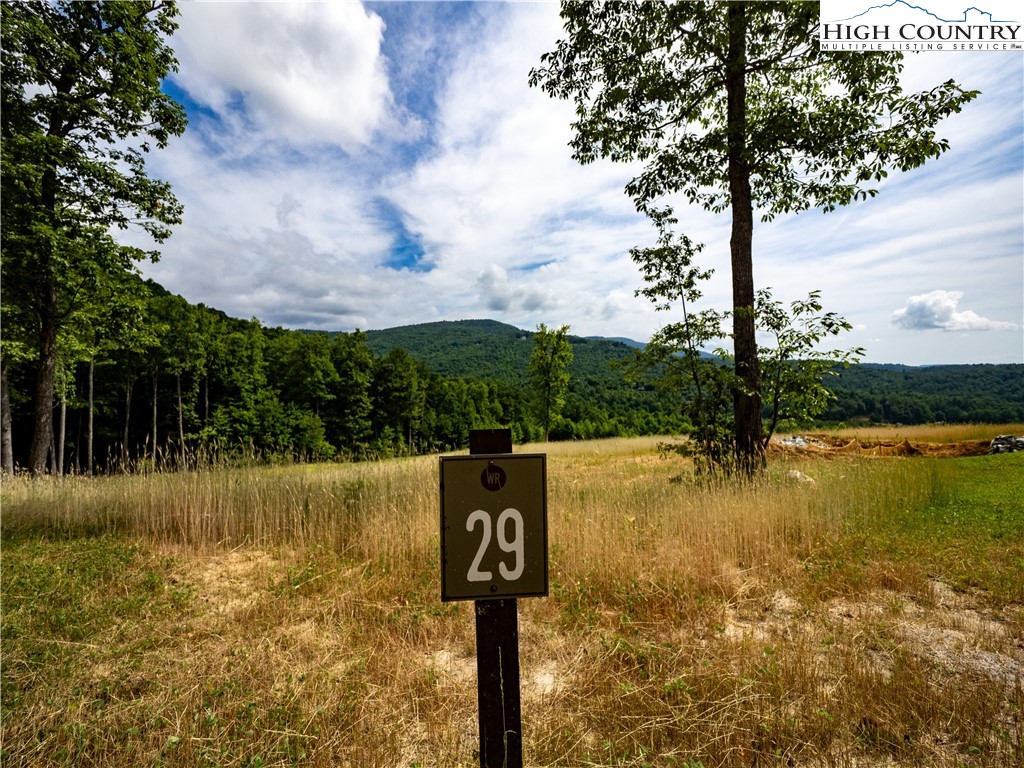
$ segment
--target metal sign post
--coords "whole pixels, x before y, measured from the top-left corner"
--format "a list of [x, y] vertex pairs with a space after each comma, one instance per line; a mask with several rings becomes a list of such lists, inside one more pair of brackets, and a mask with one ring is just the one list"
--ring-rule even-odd
[[548, 589], [546, 482], [546, 457], [541, 454], [512, 454], [511, 430], [471, 430], [470, 455], [440, 458], [442, 601], [475, 599], [477, 653], [480, 759], [481, 768], [522, 768], [522, 757], [517, 597], [547, 595]]

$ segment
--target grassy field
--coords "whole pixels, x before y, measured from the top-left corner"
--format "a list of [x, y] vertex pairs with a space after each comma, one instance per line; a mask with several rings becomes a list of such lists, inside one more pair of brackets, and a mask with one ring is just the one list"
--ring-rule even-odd
[[[763, 481], [718, 488], [695, 483], [684, 458], [661, 454], [653, 438], [522, 447], [548, 453], [551, 595], [519, 601], [525, 762], [533, 766], [1000, 766], [1024, 766], [1024, 454], [958, 458], [775, 455]], [[2, 521], [2, 762], [3, 766], [473, 766], [477, 760], [473, 605], [439, 602], [437, 458], [428, 457], [371, 464], [218, 469], [204, 472], [46, 481], [4, 477]], [[1024, 424], [959, 431], [873, 431], [871, 439], [951, 441], [1024, 433]]]

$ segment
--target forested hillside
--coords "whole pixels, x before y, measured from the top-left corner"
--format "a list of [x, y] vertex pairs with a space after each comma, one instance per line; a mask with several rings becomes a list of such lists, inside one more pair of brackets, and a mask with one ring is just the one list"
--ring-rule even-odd
[[[448, 376], [465, 376], [484, 375], [489, 378], [512, 382], [525, 381], [526, 367], [530, 354], [533, 332], [492, 320], [466, 320], [434, 322], [366, 332], [367, 345], [380, 356], [397, 347], [405, 349], [437, 373]], [[610, 377], [609, 361], [621, 361], [631, 354], [630, 344], [623, 340], [578, 337], [573, 335], [570, 339], [574, 353], [574, 377], [598, 377], [602, 386], [621, 382], [621, 376]]]
[[[533, 334], [489, 321], [433, 324], [386, 332], [326, 334], [265, 327], [257, 320], [241, 320], [167, 292], [159, 285], [132, 278], [101, 324], [91, 315], [73, 316], [57, 366], [53, 441], [47, 470], [54, 473], [107, 471], [152, 466], [190, 466], [202, 461], [235, 457], [324, 459], [335, 457], [369, 458], [465, 448], [470, 429], [511, 427], [516, 444], [541, 438], [525, 381]], [[573, 391], [551, 433], [554, 440], [683, 431], [685, 423], [651, 392], [628, 385], [610, 363], [629, 353], [618, 343], [572, 339], [577, 356], [572, 371]], [[33, 426], [33, 385], [37, 366], [27, 342], [28, 330], [8, 322], [4, 340], [22, 353], [4, 357], [5, 415], [11, 424], [9, 449], [15, 467], [26, 467]]]
[[[633, 350], [623, 342], [606, 339], [593, 339], [569, 336], [574, 358], [570, 368], [569, 397], [561, 419], [552, 432], [556, 439], [654, 433], [681, 428], [678, 406], [660, 399], [651, 389], [628, 384], [621, 365], [633, 357]], [[366, 332], [367, 345], [379, 356], [395, 348], [403, 349], [433, 372], [448, 376], [477, 378], [509, 384], [521, 390], [526, 386], [526, 373], [533, 342], [533, 332], [491, 320], [468, 320], [422, 324]]]
[[[464, 448], [471, 428], [510, 427], [516, 444], [541, 438], [526, 377], [534, 333], [490, 320], [432, 323], [380, 331], [326, 334], [265, 327], [258, 321], [233, 318], [136, 279], [104, 326], [85, 316], [58, 360], [52, 472], [106, 471], [152, 465], [185, 466], [203, 460], [243, 455], [261, 458], [368, 458]], [[1024, 421], [1024, 365], [910, 367], [853, 366], [830, 382], [838, 396], [824, 417], [831, 422]], [[664, 401], [651, 389], [626, 382], [621, 365], [634, 351], [620, 341], [569, 337], [573, 352], [568, 400], [551, 429], [552, 440], [688, 431], [678, 403]], [[9, 393], [13, 457], [24, 468], [32, 429], [34, 360], [26, 353], [3, 360]], [[17, 323], [4, 328], [8, 345], [19, 340]]]
[[850, 366], [833, 384], [836, 400], [822, 416], [826, 420], [914, 424], [934, 422], [976, 422], [1003, 423], [1024, 421], [1024, 364], [1005, 365], [951, 365], [920, 367], [892, 365], [870, 365]]
[[434, 322], [366, 332], [366, 345], [379, 357], [398, 347], [407, 351], [433, 371], [444, 376], [477, 376], [514, 383], [524, 383], [531, 347], [532, 333], [492, 320], [467, 320]]
[[[837, 397], [821, 418], [824, 423], [865, 421], [875, 423], [984, 422], [997, 423], [1024, 421], [1024, 368], [1023, 364], [912, 366], [866, 364], [837, 369], [827, 383]], [[379, 354], [398, 346], [434, 371], [455, 375], [472, 375], [521, 385], [529, 355], [531, 332], [489, 320], [433, 323], [368, 332], [367, 344]], [[583, 400], [603, 403], [616, 415], [619, 404], [641, 402], [648, 408], [650, 392], [641, 393], [626, 383], [617, 365], [634, 353], [625, 340], [570, 338], [575, 353], [570, 391]]]

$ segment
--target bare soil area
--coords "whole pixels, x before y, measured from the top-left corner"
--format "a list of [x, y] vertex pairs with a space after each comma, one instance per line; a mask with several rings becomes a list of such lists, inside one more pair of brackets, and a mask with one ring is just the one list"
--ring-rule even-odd
[[847, 438], [822, 433], [806, 435], [796, 439], [792, 438], [773, 439], [769, 447], [770, 454], [774, 456], [792, 454], [825, 458], [836, 458], [845, 456], [892, 457], [934, 457], [947, 458], [981, 456], [989, 454], [991, 440], [972, 440], [949, 442], [932, 442], [904, 440], [882, 440], [866, 438]]
[[[679, 655], [714, 666], [744, 665], [747, 655], [773, 654], [782, 662], [802, 648], [802, 663], [813, 666], [822, 686], [834, 688], [835, 709], [845, 708], [849, 675], [879, 676], [899, 686], [908, 666], [936, 679], [948, 693], [988, 686], [1012, 690], [1024, 682], [1024, 609], [1017, 605], [992, 610], [982, 596], [956, 590], [934, 578], [924, 593], [912, 594], [883, 589], [810, 603], [780, 589], [773, 591], [749, 573], [733, 597], [705, 624], [647, 627], [634, 642], [664, 649], [676, 647]], [[287, 566], [264, 551], [240, 551], [191, 560], [188, 579], [196, 585], [200, 608], [187, 627], [186, 635], [204, 640], [196, 648], [208, 659], [267, 649], [265, 674], [281, 685], [283, 679], [316, 679], [326, 666], [333, 681], [366, 674], [366, 658], [349, 646], [354, 637], [336, 625], [336, 612], [315, 595], [295, 601], [272, 586], [288, 584]], [[362, 694], [379, 700], [374, 707], [401, 722], [401, 755], [412, 764], [429, 749], [432, 729], [446, 728], [455, 753], [468, 753], [475, 741], [476, 668], [468, 614], [445, 643], [407, 635], [384, 655], [390, 658], [379, 671], [390, 684], [375, 679]], [[603, 631], [570, 635], [558, 629], [542, 606], [524, 600], [520, 615], [524, 722], [536, 735], [546, 734], [561, 717], [584, 717], [589, 707], [584, 695], [615, 661], [615, 653]], [[405, 711], [409, 703], [389, 699], [388, 688], [409, 691], [424, 681], [446, 702], [441, 725]], [[881, 709], [866, 716], [850, 736], [854, 743], [900, 744], [908, 738]], [[957, 765], [964, 755], [954, 722], [947, 729], [911, 736], [927, 741], [933, 765]], [[894, 758], [888, 746], [878, 755], [854, 746], [855, 765], [871, 767], [910, 765]], [[1006, 739], [1019, 739], [1020, 715], [1007, 708], [993, 716]], [[666, 681], [652, 678], [651, 690], [633, 692], [632, 683], [619, 683], [623, 691], [655, 696]], [[162, 659], [169, 666], [196, 664], [194, 656]], [[597, 752], [602, 742], [597, 733], [584, 732], [583, 739]], [[369, 718], [361, 727], [371, 730], [380, 725]]]

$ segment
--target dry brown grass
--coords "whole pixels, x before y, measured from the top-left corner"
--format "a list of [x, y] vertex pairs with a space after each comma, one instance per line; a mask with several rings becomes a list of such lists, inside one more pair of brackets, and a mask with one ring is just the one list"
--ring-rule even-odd
[[[1024, 709], [1024, 612], [1017, 602], [993, 602], [982, 592], [954, 591], [912, 559], [870, 560], [856, 545], [858, 527], [928, 502], [942, 479], [931, 462], [791, 459], [773, 464], [764, 482], [719, 488], [693, 484], [683, 458], [659, 455], [655, 439], [522, 447], [549, 453], [551, 596], [520, 601], [524, 749], [528, 766], [1024, 766], [1021, 714]], [[472, 606], [439, 602], [437, 459], [426, 458], [376, 464], [250, 469], [44, 483], [8, 479], [4, 485], [4, 765], [474, 766], [476, 702]], [[141, 542], [109, 567], [87, 565], [122, 541]], [[86, 595], [81, 613], [61, 604], [53, 591]], [[789, 482], [790, 468], [800, 468], [815, 484]]]
[[897, 442], [907, 439], [913, 442], [954, 442], [978, 440], [990, 440], [998, 434], [1009, 434], [1020, 435], [1024, 434], [1024, 424], [1008, 424], [995, 426], [984, 424], [929, 424], [927, 425], [902, 425], [859, 427], [853, 427], [831, 430], [827, 433], [848, 439], [856, 438], [864, 441]]

